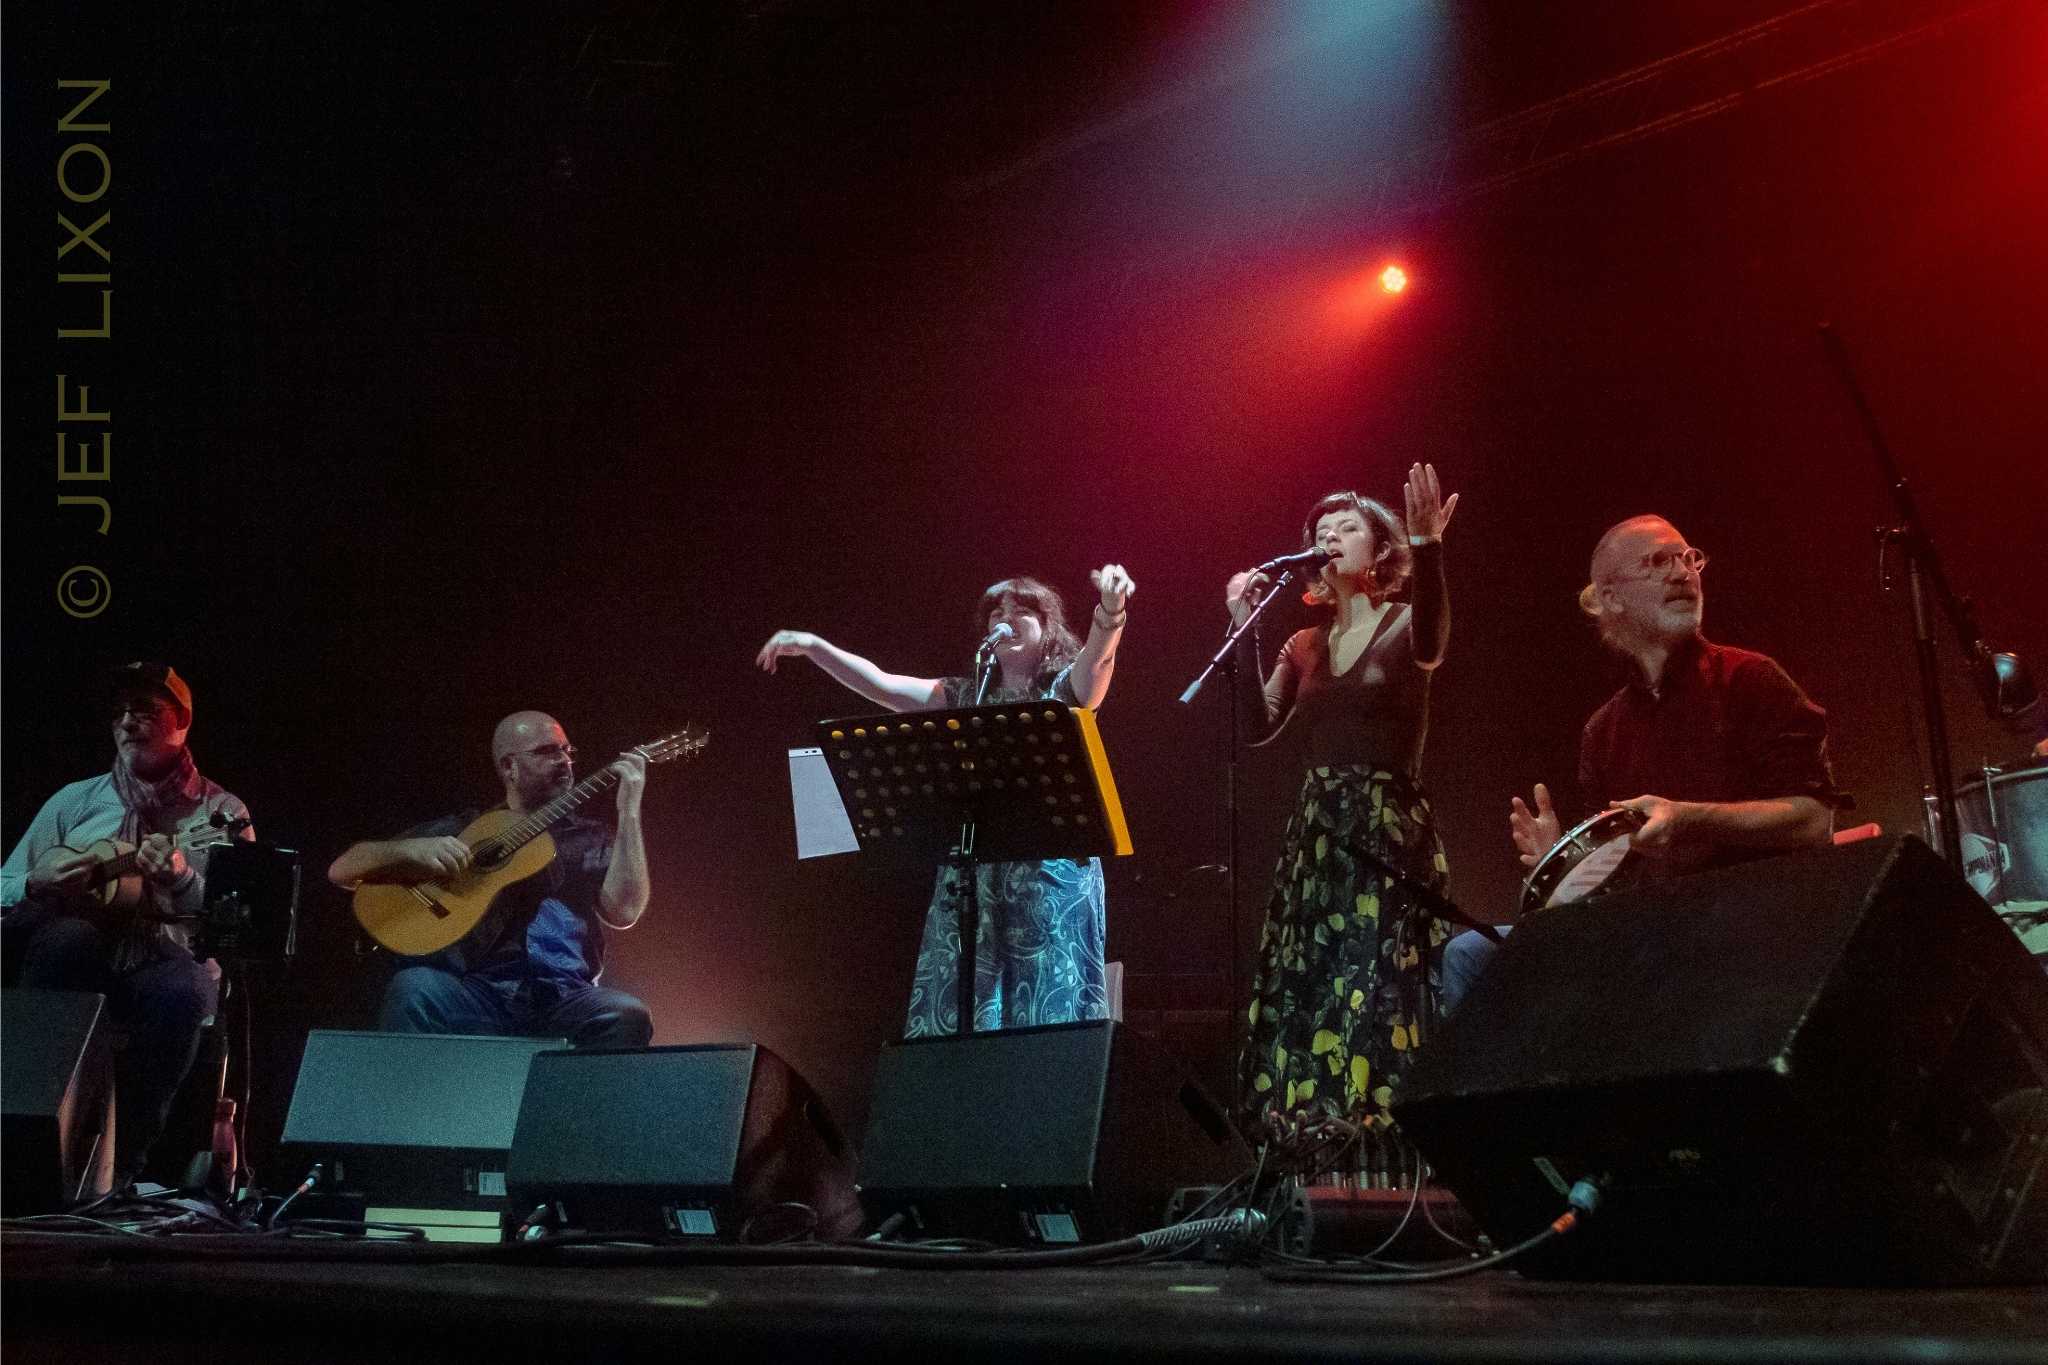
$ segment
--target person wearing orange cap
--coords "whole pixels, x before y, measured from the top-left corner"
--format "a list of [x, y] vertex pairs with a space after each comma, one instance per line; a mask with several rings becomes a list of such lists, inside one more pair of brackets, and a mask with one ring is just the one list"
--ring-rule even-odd
[[[217, 974], [192, 957], [187, 929], [170, 917], [196, 917], [204, 906], [207, 850], [186, 845], [221, 838], [224, 824], [249, 819], [245, 803], [198, 772], [188, 741], [194, 711], [190, 686], [166, 663], [136, 662], [113, 670], [109, 705], [115, 754], [109, 771], [63, 786], [46, 801], [0, 867], [0, 951], [7, 985], [99, 993], [130, 1041], [116, 1056], [116, 1175], [122, 1184], [138, 1175], [196, 1054], [202, 1026], [218, 1004]], [[94, 893], [110, 872], [103, 855], [88, 850], [100, 840], [132, 846], [131, 909], [104, 905]], [[242, 823], [235, 836], [253, 840], [253, 831]]]

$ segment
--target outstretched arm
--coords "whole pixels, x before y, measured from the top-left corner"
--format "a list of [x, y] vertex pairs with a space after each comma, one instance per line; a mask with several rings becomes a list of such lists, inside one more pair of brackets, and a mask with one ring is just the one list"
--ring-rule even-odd
[[413, 883], [441, 876], [453, 876], [469, 866], [472, 850], [453, 835], [356, 842], [341, 854], [331, 865], [327, 876], [332, 883], [347, 890], [363, 882]]
[[1081, 705], [1097, 709], [1106, 697], [1114, 668], [1116, 652], [1128, 614], [1128, 601], [1135, 591], [1135, 584], [1120, 564], [1109, 564], [1091, 572], [1090, 579], [1100, 594], [1100, 601], [1093, 609], [1091, 626], [1086, 642], [1074, 661], [1071, 676], [1071, 686]]
[[808, 659], [837, 682], [877, 705], [896, 712], [933, 708], [944, 701], [943, 681], [886, 672], [864, 657], [850, 653], [809, 632], [783, 630], [772, 635], [757, 654], [756, 663], [763, 671], [774, 673], [779, 659], [796, 656]]
[[1617, 808], [1634, 811], [1646, 818], [1644, 825], [1635, 835], [1631, 847], [1646, 856], [1688, 860], [1706, 857], [1718, 849], [1783, 850], [1822, 846], [1830, 842], [1834, 812], [1827, 804], [1808, 795], [1735, 802], [1682, 802], [1646, 795], [1617, 803]]
[[1412, 587], [1413, 623], [1412, 639], [1415, 662], [1424, 669], [1435, 669], [1443, 660], [1448, 642], [1450, 611], [1442, 557], [1442, 538], [1459, 500], [1457, 493], [1444, 501], [1433, 464], [1412, 465], [1404, 490], [1406, 510], [1405, 520], [1414, 558]]

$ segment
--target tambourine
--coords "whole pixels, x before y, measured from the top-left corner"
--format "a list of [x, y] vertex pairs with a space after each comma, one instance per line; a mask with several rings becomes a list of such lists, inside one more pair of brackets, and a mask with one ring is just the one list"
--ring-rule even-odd
[[1645, 817], [1631, 810], [1607, 810], [1573, 827], [1537, 862], [1524, 883], [1520, 904], [1521, 914], [1588, 899], [1625, 887], [1635, 881], [1641, 870], [1642, 857], [1632, 853], [1633, 835], [1645, 824]]

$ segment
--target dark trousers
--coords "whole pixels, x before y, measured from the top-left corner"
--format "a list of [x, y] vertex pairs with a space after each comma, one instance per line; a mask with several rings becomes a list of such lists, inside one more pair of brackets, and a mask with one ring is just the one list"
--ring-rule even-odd
[[204, 1023], [218, 1008], [218, 983], [188, 952], [172, 945], [158, 945], [155, 958], [117, 974], [111, 966], [113, 941], [87, 920], [30, 905], [11, 912], [0, 925], [7, 984], [25, 987], [98, 993], [106, 997], [109, 1021], [127, 1034], [126, 1044], [113, 1054], [116, 1095], [116, 1175], [123, 1182], [135, 1178], [163, 1129], [172, 1103], [196, 1056]]
[[415, 964], [398, 969], [387, 988], [379, 1013], [378, 1028], [387, 1032], [553, 1037], [565, 1037], [577, 1048], [644, 1047], [652, 1040], [651, 1016], [645, 1004], [631, 995], [599, 986], [540, 980], [501, 981], [473, 975], [460, 975], [432, 966]]

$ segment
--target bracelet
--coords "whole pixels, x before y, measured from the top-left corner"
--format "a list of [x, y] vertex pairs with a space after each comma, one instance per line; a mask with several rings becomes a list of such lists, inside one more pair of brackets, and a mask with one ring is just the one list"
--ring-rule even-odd
[[1107, 630], [1116, 630], [1122, 628], [1128, 619], [1128, 607], [1113, 614], [1106, 612], [1098, 601], [1093, 610], [1093, 618], [1096, 624]]

